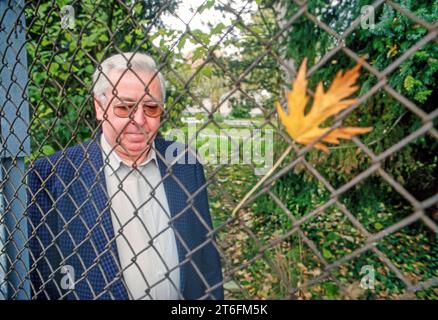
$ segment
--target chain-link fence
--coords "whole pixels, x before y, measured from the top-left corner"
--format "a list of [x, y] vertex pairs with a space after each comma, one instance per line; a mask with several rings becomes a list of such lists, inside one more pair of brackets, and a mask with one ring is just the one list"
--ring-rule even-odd
[[[437, 183], [436, 79], [437, 2], [379, 1], [206, 1], [192, 4], [176, 1], [11, 1], [0, 1], [1, 94], [0, 277], [0, 298], [7, 299], [249, 299], [417, 298], [434, 299], [438, 298]], [[303, 57], [307, 57], [310, 65], [307, 75], [312, 86], [319, 79], [326, 87], [337, 71], [354, 65], [364, 56], [358, 101], [336, 116], [330, 124], [332, 129], [351, 123], [374, 127], [372, 132], [331, 148], [329, 154], [296, 143], [284, 132], [273, 104], [278, 99], [287, 110], [288, 103], [283, 98]], [[248, 193], [263, 178], [258, 190]], [[277, 170], [269, 172], [281, 156]]]

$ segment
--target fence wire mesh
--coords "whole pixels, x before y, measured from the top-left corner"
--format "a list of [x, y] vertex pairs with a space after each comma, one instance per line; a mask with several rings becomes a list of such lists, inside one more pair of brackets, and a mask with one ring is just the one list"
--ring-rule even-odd
[[[383, 1], [205, 1], [189, 5], [178, 1], [8, 1], [0, 1], [1, 78], [0, 257], [0, 298], [9, 299], [388, 299], [412, 298], [434, 299], [438, 298], [437, 181], [436, 83], [437, 2]], [[326, 87], [337, 71], [356, 64], [364, 57], [358, 101], [335, 117], [329, 126], [333, 129], [352, 122], [374, 127], [373, 133], [330, 148], [330, 155], [296, 143], [284, 132], [273, 104], [278, 99], [287, 110], [287, 102], [283, 98], [304, 55], [309, 59], [308, 79], [321, 79]], [[293, 150], [247, 201], [239, 203], [290, 144]], [[116, 53], [123, 57], [110, 68], [101, 62]], [[137, 59], [145, 52], [156, 60], [155, 68]], [[208, 16], [211, 24], [202, 26], [199, 21]], [[208, 159], [199, 158], [194, 151], [203, 151]], [[125, 165], [133, 152], [138, 160]], [[116, 68], [117, 63], [126, 65], [125, 71]], [[178, 137], [184, 144], [170, 143]], [[151, 157], [144, 157], [148, 145]], [[261, 151], [256, 157], [256, 141]]]

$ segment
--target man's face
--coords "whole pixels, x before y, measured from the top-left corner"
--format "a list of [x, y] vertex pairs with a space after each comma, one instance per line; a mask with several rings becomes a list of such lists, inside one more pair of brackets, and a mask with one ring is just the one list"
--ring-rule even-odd
[[[103, 121], [102, 126], [103, 133], [107, 141], [112, 147], [116, 146], [115, 150], [120, 157], [129, 163], [135, 162], [139, 164], [145, 160], [150, 148], [150, 145], [155, 137], [160, 124], [159, 110], [153, 108], [159, 108], [163, 104], [159, 79], [156, 75], [151, 83], [151, 80], [154, 75], [143, 72], [123, 71], [111, 71], [108, 76], [109, 80], [114, 86], [110, 85], [105, 95], [106, 99], [102, 102], [95, 101], [96, 116], [97, 120]], [[113, 94], [114, 88], [117, 92]], [[94, 98], [100, 101], [99, 97]], [[148, 91], [145, 90], [147, 85]], [[104, 111], [106, 108], [106, 115]]]

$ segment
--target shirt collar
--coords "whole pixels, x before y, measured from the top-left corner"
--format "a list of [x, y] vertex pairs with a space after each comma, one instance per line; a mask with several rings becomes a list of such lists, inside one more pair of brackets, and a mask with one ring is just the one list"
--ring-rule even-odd
[[[101, 134], [100, 142], [102, 149], [103, 156], [103, 160], [104, 164], [108, 163], [111, 169], [110, 171], [110, 175], [114, 174], [120, 167], [122, 165], [132, 169], [132, 166], [123, 161], [113, 148], [110, 145], [104, 135], [104, 133]], [[148, 158], [144, 162], [137, 166], [139, 168], [145, 167], [149, 162], [154, 161], [156, 165], [158, 165], [157, 160], [155, 149], [155, 141], [153, 141], [149, 153]]]

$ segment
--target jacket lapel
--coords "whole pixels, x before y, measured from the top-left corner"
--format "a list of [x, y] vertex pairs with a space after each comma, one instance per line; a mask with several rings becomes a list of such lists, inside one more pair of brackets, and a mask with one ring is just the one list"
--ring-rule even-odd
[[[159, 167], [169, 207], [171, 218], [173, 218], [184, 209], [187, 203], [186, 200], [187, 200], [184, 192], [177, 192], [181, 189], [175, 179], [177, 175], [175, 171], [175, 166], [169, 168], [170, 165], [165, 161], [166, 147], [166, 142], [159, 134], [155, 139], [155, 145]], [[188, 237], [188, 233], [186, 215], [182, 215], [173, 220], [173, 227], [176, 233], [175, 235], [176, 239], [179, 261], [180, 265], [186, 258], [185, 250], [180, 240], [181, 237], [184, 241]], [[185, 284], [187, 263], [180, 266], [180, 292], [184, 294]]]
[[[100, 134], [95, 136], [90, 142], [83, 145], [86, 159], [84, 167], [81, 171], [81, 176], [90, 195], [93, 206], [89, 206], [86, 210], [82, 212], [85, 222], [90, 226], [97, 226], [92, 233], [92, 240], [95, 244], [98, 255], [100, 255], [100, 262], [107, 278], [109, 283], [115, 279], [118, 279], [111, 285], [110, 289], [115, 299], [123, 300], [128, 299], [128, 294], [122, 280], [122, 276], [117, 274], [121, 270], [119, 260], [116, 244], [114, 237], [114, 231], [108, 204], [108, 200], [101, 148], [99, 143], [100, 139]], [[93, 251], [92, 256], [96, 256]]]

